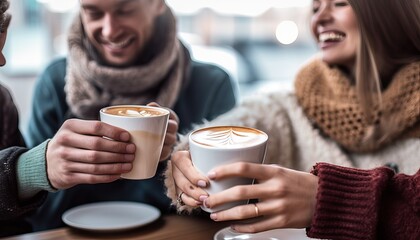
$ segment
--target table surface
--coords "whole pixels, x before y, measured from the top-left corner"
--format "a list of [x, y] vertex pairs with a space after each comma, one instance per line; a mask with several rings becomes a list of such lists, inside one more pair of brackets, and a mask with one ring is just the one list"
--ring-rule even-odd
[[206, 217], [205, 217], [170, 215], [164, 215], [151, 224], [127, 231], [105, 233], [84, 231], [68, 227], [65, 227], [52, 230], [44, 231], [4, 238], [4, 240], [30, 240], [81, 239], [89, 240], [92, 239], [117, 239], [121, 240], [138, 239], [150, 240], [169, 239], [174, 240], [178, 239], [187, 240], [192, 239], [209, 240], [213, 239], [214, 234], [221, 229], [230, 225], [228, 222], [215, 222]]

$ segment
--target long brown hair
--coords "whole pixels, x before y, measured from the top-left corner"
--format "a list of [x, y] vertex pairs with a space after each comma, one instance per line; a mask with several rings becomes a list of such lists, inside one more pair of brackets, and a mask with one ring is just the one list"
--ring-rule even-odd
[[361, 35], [357, 56], [355, 69], [356, 85], [359, 100], [368, 120], [372, 125], [379, 122], [381, 126], [377, 129], [382, 133], [373, 133], [367, 138], [386, 138], [387, 129], [391, 129], [394, 127], [390, 116], [374, 116], [374, 113], [381, 109], [381, 91], [385, 89], [389, 84], [394, 74], [403, 66], [420, 60], [420, 0], [348, 0], [354, 11], [357, 18]]

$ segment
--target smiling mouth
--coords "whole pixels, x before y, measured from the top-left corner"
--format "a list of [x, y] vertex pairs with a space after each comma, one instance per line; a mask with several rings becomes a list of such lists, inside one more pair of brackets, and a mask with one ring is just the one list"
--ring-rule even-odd
[[320, 42], [337, 42], [342, 40], [345, 36], [344, 34], [333, 32], [328, 32], [326, 33], [321, 33], [318, 38]]
[[112, 49], [122, 49], [126, 47], [132, 42], [132, 38], [129, 38], [123, 41], [115, 42], [107, 41], [103, 43], [105, 45], [111, 48]]

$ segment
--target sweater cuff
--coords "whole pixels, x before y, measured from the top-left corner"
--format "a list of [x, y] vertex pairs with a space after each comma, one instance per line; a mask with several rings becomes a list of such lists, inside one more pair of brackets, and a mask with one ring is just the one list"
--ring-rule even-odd
[[46, 152], [49, 139], [39, 145], [24, 153], [20, 156], [17, 162], [17, 173], [18, 189], [19, 199], [28, 199], [36, 195], [39, 191], [45, 190], [51, 192], [58, 191], [50, 185], [47, 175], [46, 168]]
[[315, 213], [312, 220], [311, 227], [307, 228], [307, 235], [312, 238], [329, 239], [375, 239], [379, 205], [382, 189], [386, 183], [387, 179], [392, 176], [393, 172], [387, 168], [380, 168], [372, 170], [364, 170], [352, 168], [348, 168], [324, 163], [319, 163], [314, 166], [312, 173], [318, 176], [319, 180]]

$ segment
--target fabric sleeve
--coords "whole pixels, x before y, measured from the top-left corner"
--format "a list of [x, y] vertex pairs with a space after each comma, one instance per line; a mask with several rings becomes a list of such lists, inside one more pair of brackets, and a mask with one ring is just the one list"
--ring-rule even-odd
[[36, 83], [32, 101], [32, 110], [29, 124], [27, 142], [29, 147], [34, 147], [40, 144], [46, 140], [53, 137], [59, 129], [64, 121], [66, 115], [64, 87], [65, 79], [64, 81], [65, 73], [65, 61], [61, 60], [52, 63], [40, 76]]
[[174, 110], [180, 118], [179, 131], [181, 134], [185, 134], [192, 129], [194, 124], [201, 124], [205, 121], [211, 121], [218, 116], [227, 112], [233, 108], [236, 104], [235, 87], [235, 83], [224, 70], [217, 66], [193, 61], [190, 75], [190, 79], [188, 83], [184, 88], [180, 95]]
[[307, 231], [308, 236], [314, 238], [331, 239], [420, 239], [420, 170], [413, 176], [397, 174], [389, 168], [383, 167], [370, 170], [365, 170], [342, 167], [325, 163], [318, 163], [314, 168], [313, 173], [319, 177], [319, 183], [316, 207], [311, 226]]
[[236, 98], [235, 94], [237, 89], [234, 87], [234, 83], [227, 73], [222, 72], [219, 83], [218, 85], [213, 88], [214, 92], [211, 103], [209, 107], [209, 111], [205, 119], [211, 120], [222, 114], [227, 112], [233, 108], [236, 104]]
[[18, 112], [11, 95], [7, 88], [6, 88], [0, 84], [0, 106], [1, 104], [0, 113], [0, 149], [3, 149], [14, 146], [25, 146], [24, 140], [21, 133], [19, 129], [19, 119]]
[[10, 221], [21, 217], [40, 206], [45, 200], [46, 196], [46, 192], [40, 192], [31, 198], [23, 201], [20, 200], [18, 196], [17, 183], [17, 170], [16, 168], [18, 159], [20, 155], [27, 151], [27, 149], [18, 147], [12, 147], [7, 149], [0, 151], [0, 157], [1, 161], [0, 168], [0, 221]]
[[28, 199], [34, 196], [39, 192], [43, 190], [51, 192], [55, 192], [57, 190], [51, 186], [48, 179], [47, 175], [46, 166], [46, 153], [47, 147], [49, 140], [43, 142], [43, 143], [24, 153], [19, 157], [17, 164], [17, 173], [18, 191], [19, 199]]

